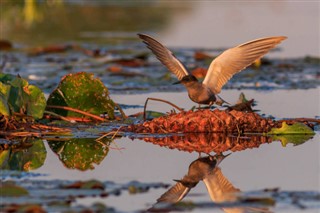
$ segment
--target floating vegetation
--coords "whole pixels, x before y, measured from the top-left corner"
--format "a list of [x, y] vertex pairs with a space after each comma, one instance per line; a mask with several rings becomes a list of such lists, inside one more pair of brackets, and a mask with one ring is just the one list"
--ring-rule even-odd
[[95, 212], [100, 210], [104, 212], [107, 211], [116, 212], [114, 208], [107, 206], [103, 203], [97, 203], [90, 206], [81, 206], [75, 205], [77, 200], [81, 198], [97, 197], [104, 198], [111, 196], [118, 196], [125, 191], [130, 191], [134, 188], [136, 189], [135, 193], [130, 193], [132, 194], [148, 192], [151, 188], [167, 188], [169, 185], [162, 183], [143, 183], [136, 181], [132, 181], [124, 184], [120, 184], [112, 182], [103, 182], [95, 180], [81, 181], [49, 180], [51, 181], [41, 180], [22, 180], [18, 182], [10, 180], [12, 181], [3, 181], [0, 185], [0, 198], [1, 200], [0, 207], [4, 212], [19, 211], [33, 211], [38, 210], [38, 212], [51, 212], [70, 211], [89, 210]]
[[[161, 134], [168, 133], [208, 133], [212, 132], [219, 133], [236, 133], [240, 134], [257, 133], [279, 134], [280, 132], [271, 131], [272, 128], [280, 128], [283, 123], [269, 118], [265, 118], [254, 112], [245, 112], [233, 110], [232, 111], [216, 109], [215, 110], [205, 109], [206, 110], [186, 111], [178, 113], [174, 112], [168, 115], [157, 118], [150, 121], [146, 121], [141, 124], [132, 124], [126, 128], [122, 128], [123, 131], [130, 131], [138, 133], [157, 133]], [[280, 134], [315, 134], [309, 127], [301, 128], [301, 126], [307, 126], [304, 124], [297, 125], [297, 124], [288, 128]], [[320, 122], [319, 120], [310, 119], [310, 123], [308, 118], [304, 120], [307, 125], [313, 126], [312, 122]], [[294, 119], [287, 121], [289, 122], [298, 122]]]

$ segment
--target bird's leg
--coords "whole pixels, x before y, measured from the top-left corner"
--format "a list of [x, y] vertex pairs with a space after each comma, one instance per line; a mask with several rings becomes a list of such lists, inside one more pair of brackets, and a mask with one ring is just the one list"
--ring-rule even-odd
[[201, 158], [201, 152], [198, 153], [198, 158]]

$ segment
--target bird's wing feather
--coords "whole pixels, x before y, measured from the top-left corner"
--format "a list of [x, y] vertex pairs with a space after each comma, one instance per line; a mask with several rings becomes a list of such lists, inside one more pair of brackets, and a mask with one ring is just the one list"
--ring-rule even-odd
[[283, 40], [287, 38], [283, 36], [278, 36], [276, 37], [271, 37], [263, 38], [251, 41], [229, 49], [225, 51], [212, 61], [210, 65], [206, 76], [203, 82], [206, 86], [210, 88], [215, 94], [220, 93], [221, 89], [230, 78], [235, 74], [246, 68], [248, 66], [252, 64], [255, 60], [259, 59], [273, 48]]
[[177, 183], [162, 195], [161, 196], [161, 197], [157, 199], [157, 202], [160, 203], [164, 202], [167, 203], [176, 203], [180, 201], [187, 195], [191, 188], [189, 188], [183, 185], [183, 184], [179, 182]]
[[177, 76], [178, 79], [180, 80], [185, 76], [189, 74], [185, 67], [184, 66], [175, 56], [169, 49], [164, 46], [159, 42], [153, 38], [147, 35], [143, 34], [138, 34], [138, 35], [152, 52], [153, 52], [161, 63], [167, 67], [167, 69]]
[[235, 188], [222, 173], [220, 168], [216, 167], [212, 173], [202, 180], [205, 184], [209, 194], [211, 198], [214, 202], [219, 202], [234, 201], [237, 192], [239, 192], [239, 189]]

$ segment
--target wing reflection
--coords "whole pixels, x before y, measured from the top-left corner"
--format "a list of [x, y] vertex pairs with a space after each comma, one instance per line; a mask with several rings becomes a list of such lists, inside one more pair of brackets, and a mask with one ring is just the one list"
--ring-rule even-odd
[[[240, 190], [234, 187], [230, 181], [223, 175], [221, 170], [218, 166], [223, 159], [229, 155], [225, 155], [217, 154], [217, 155], [205, 157], [200, 158], [192, 162], [189, 167], [188, 172], [182, 179], [176, 181], [177, 183], [157, 199], [157, 203], [153, 205], [154, 206], [147, 211], [154, 212], [164, 211], [168, 212], [172, 210], [168, 205], [177, 203], [183, 199], [190, 191], [193, 188], [201, 181], [204, 182], [208, 191], [209, 195], [213, 202], [218, 203], [236, 202], [240, 201], [239, 194]], [[249, 207], [242, 205], [238, 207], [226, 207], [222, 208], [224, 212], [232, 213], [239, 212], [243, 213], [246, 212], [270, 212], [267, 208]]]

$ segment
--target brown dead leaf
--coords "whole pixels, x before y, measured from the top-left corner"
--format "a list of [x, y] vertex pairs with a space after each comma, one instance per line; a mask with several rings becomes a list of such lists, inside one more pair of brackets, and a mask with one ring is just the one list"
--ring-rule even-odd
[[0, 40], [0, 50], [8, 50], [12, 49], [13, 46], [11, 42], [7, 40]]
[[30, 55], [34, 56], [46, 54], [57, 53], [61, 53], [66, 51], [72, 48], [72, 46], [70, 45], [49, 45], [51, 46], [40, 47], [32, 48], [29, 52]]
[[213, 59], [214, 57], [206, 53], [198, 51], [197, 50], [194, 54], [194, 59], [199, 61], [209, 59]]
[[105, 188], [104, 184], [99, 181], [93, 180], [90, 180], [86, 181], [78, 181], [69, 185], [63, 186], [63, 188], [68, 189], [99, 189], [104, 190]]
[[110, 66], [106, 69], [109, 71], [113, 73], [118, 73], [122, 71], [123, 70], [121, 66], [113, 65], [114, 66]]
[[123, 66], [132, 67], [141, 67], [146, 65], [146, 64], [145, 60], [143, 60], [138, 58], [134, 58], [132, 59], [117, 59], [111, 62], [113, 62], [119, 64]]

